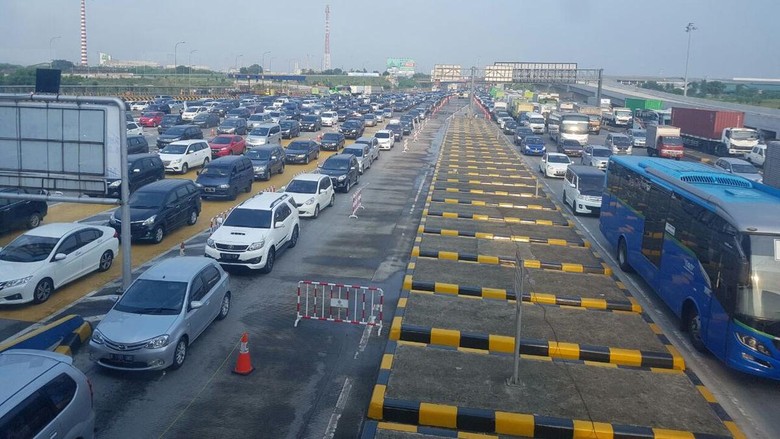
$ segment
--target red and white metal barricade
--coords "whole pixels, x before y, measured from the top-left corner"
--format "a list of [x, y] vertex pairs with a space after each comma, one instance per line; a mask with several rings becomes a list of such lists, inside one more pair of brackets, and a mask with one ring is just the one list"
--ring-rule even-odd
[[362, 204], [362, 192], [365, 186], [360, 188], [353, 194], [352, 199], [352, 211], [349, 218], [353, 218], [357, 219], [358, 218], [356, 214], [358, 209], [365, 208]]
[[378, 335], [381, 335], [383, 324], [383, 289], [375, 287], [312, 281], [299, 281], [297, 292], [297, 308], [294, 326], [295, 328], [302, 319], [320, 320], [378, 327]]

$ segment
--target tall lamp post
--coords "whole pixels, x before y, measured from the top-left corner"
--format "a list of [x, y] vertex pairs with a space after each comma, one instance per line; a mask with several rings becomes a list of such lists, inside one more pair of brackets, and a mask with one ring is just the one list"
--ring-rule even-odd
[[240, 54], [236, 56], [235, 59], [234, 70], [235, 68], [236, 73], [238, 73], [238, 62], [239, 58], [243, 57], [243, 54]]
[[186, 44], [186, 41], [179, 41], [181, 42], [177, 42], [174, 47], [174, 75], [176, 75], [177, 71], [177, 51], [178, 45], [182, 44]]
[[697, 29], [692, 22], [689, 22], [684, 30], [688, 35], [687, 47], [685, 68], [684, 83], [684, 90], [683, 95], [687, 97], [688, 83], [688, 67], [690, 51], [691, 35], [693, 31], [697, 30]]
[[192, 63], [192, 54], [198, 52], [198, 49], [194, 49], [189, 52], [188, 65], [188, 86], [191, 90], [191, 83]]
[[271, 51], [266, 51], [262, 54], [261, 61], [262, 74], [261, 79], [261, 87], [264, 91], [265, 89], [264, 79], [266, 72], [265, 61], [265, 57], [266, 55], [271, 53]]
[[57, 36], [50, 38], [49, 44], [50, 48], [50, 54], [52, 57], [52, 63], [55, 58], [56, 58], [56, 54], [53, 50], [53, 42], [56, 40], [61, 38], [61, 36]]

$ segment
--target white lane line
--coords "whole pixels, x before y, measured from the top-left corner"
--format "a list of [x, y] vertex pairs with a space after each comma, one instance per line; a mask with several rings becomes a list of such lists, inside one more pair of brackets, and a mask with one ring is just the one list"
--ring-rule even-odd
[[421, 181], [421, 182], [413, 202], [409, 211], [410, 216], [413, 213], [414, 209], [419, 198], [422, 190], [427, 179], [427, 177], [428, 171], [426, 170], [424, 177]]
[[358, 351], [355, 352], [353, 359], [357, 359], [358, 355], [365, 350], [371, 334], [372, 330], [372, 326], [366, 325], [360, 340], [358, 348]]
[[333, 412], [331, 416], [326, 430], [323, 439], [331, 439], [334, 437], [337, 427], [339, 421], [344, 409], [352, 387], [352, 380], [348, 376], [345, 381]]

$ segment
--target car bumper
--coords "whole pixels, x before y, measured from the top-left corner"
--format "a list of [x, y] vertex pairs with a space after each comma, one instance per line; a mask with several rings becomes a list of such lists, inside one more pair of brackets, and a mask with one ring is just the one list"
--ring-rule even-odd
[[170, 164], [165, 166], [165, 171], [168, 172], [177, 172], [177, 173], [182, 171], [182, 167], [183, 163], [180, 163], [176, 164]]
[[285, 163], [294, 164], [304, 164], [306, 163], [307, 157], [287, 156], [285, 158]]
[[211, 157], [214, 158], [222, 157], [230, 155], [230, 150], [213, 150], [212, 148], [211, 153]]
[[157, 370], [164, 369], [170, 366], [173, 359], [176, 343], [172, 342], [163, 348], [155, 349], [144, 348], [133, 350], [115, 350], [104, 344], [100, 344], [90, 341], [89, 346], [89, 353], [90, 359], [99, 365], [106, 368], [118, 370]]
[[320, 145], [323, 150], [332, 151], [337, 151], [339, 148], [339, 144], [326, 144], [324, 143]]
[[385, 150], [389, 150], [391, 149], [393, 145], [390, 143], [384, 143], [386, 144], [381, 144], [379, 145], [379, 149]]
[[35, 288], [40, 279], [36, 278], [32, 278], [26, 284], [3, 288], [0, 292], [0, 305], [11, 304], [23, 304], [33, 301]]
[[313, 217], [316, 205], [316, 203], [313, 203], [309, 205], [303, 205], [297, 206], [297, 209], [300, 217]]
[[205, 249], [205, 256], [214, 259], [222, 265], [239, 266], [243, 266], [252, 269], [260, 269], [264, 267], [266, 255], [265, 254], [266, 248], [260, 249], [255, 251], [235, 252], [227, 252], [218, 250], [207, 246]]
[[[140, 223], [131, 223], [131, 240], [149, 240], [154, 238], [153, 233], [156, 223], [149, 226], [145, 226]], [[121, 234], [121, 223], [109, 224], [118, 234]]]
[[200, 188], [201, 197], [206, 198], [229, 198], [232, 196], [231, 192], [231, 188], [222, 188], [205, 186]]
[[601, 202], [594, 202], [579, 200], [575, 200], [575, 211], [578, 213], [600, 215], [600, 210]]
[[338, 177], [331, 177], [331, 181], [334, 188], [335, 189], [339, 189], [346, 188], [347, 184], [350, 179], [349, 178], [345, 178], [345, 179], [340, 181], [339, 182]]
[[523, 151], [526, 155], [537, 155], [541, 156], [542, 155], [546, 152], [545, 148], [540, 149], [524, 148]]

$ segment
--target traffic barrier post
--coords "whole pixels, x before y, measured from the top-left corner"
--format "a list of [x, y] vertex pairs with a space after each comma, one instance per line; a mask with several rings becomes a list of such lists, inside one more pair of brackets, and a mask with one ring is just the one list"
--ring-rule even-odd
[[352, 199], [352, 212], [349, 218], [353, 218], [357, 219], [358, 218], [356, 214], [357, 210], [361, 208], [366, 209], [362, 204], [362, 194], [363, 188], [360, 188], [353, 194]]
[[383, 289], [376, 287], [312, 281], [299, 281], [297, 289], [296, 319], [293, 326], [298, 327], [299, 322], [304, 319], [329, 321], [339, 323], [346, 323], [377, 327], [380, 337], [383, 326]]

